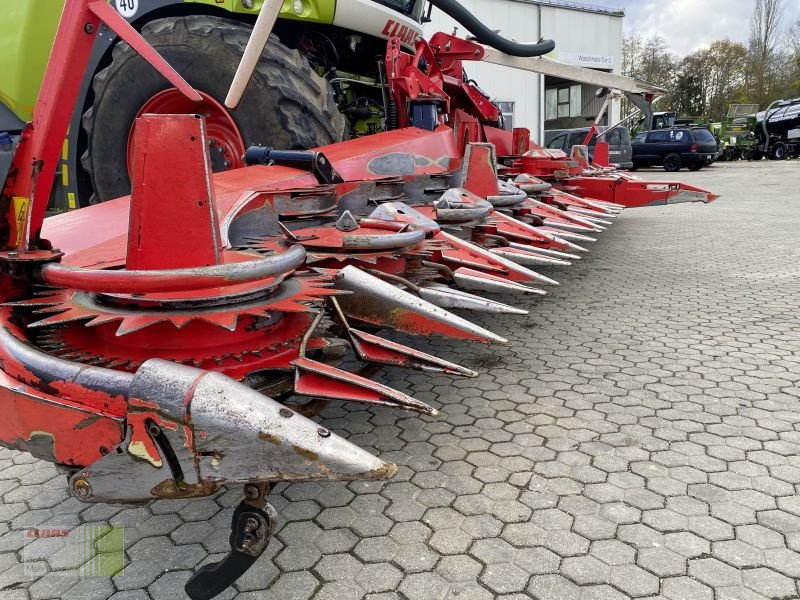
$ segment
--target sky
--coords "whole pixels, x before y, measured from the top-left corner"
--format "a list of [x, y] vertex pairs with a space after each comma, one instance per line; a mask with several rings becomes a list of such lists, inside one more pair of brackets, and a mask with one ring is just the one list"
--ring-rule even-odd
[[[746, 43], [749, 36], [749, 23], [755, 0], [581, 0], [586, 4], [625, 9], [624, 29], [626, 36], [636, 32], [644, 38], [658, 33], [666, 39], [674, 54], [685, 55], [708, 45], [715, 40], [725, 38]], [[782, 0], [782, 23], [785, 28], [800, 18], [800, 0]]]

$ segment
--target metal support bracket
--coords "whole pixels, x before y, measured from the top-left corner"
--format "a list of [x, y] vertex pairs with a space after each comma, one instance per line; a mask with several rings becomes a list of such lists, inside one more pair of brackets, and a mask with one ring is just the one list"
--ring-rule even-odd
[[188, 596], [193, 600], [209, 600], [217, 596], [230, 586], [250, 568], [266, 549], [273, 534], [277, 517], [276, 510], [265, 501], [270, 487], [266, 484], [247, 484], [245, 488], [245, 498], [234, 511], [231, 522], [230, 551], [221, 561], [206, 565], [196, 571], [185, 584], [184, 588]]

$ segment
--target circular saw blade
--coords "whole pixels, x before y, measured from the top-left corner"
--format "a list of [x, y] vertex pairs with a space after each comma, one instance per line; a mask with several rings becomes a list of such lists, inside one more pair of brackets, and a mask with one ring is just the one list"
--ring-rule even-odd
[[148, 302], [147, 307], [107, 304], [101, 295], [71, 290], [49, 290], [24, 300], [8, 303], [18, 309], [33, 309], [27, 319], [29, 334], [38, 347], [58, 357], [87, 364], [122, 370], [134, 370], [147, 359], [159, 358], [223, 372], [237, 379], [262, 369], [291, 369], [289, 362], [305, 352], [326, 345], [327, 339], [310, 337], [321, 314], [324, 297], [340, 292], [331, 289], [332, 281], [328, 275], [315, 273], [292, 276], [281, 282], [268, 296], [243, 302], [217, 302], [208, 307], [195, 305], [190, 309], [179, 309]]

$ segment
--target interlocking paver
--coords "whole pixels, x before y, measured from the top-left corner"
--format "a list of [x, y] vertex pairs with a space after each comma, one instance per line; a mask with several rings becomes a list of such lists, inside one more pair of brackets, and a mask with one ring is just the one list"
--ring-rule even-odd
[[399, 591], [409, 598], [417, 598], [420, 600], [437, 600], [444, 597], [451, 585], [446, 580], [436, 573], [413, 573], [404, 578], [399, 587]]
[[660, 577], [679, 575], [685, 574], [687, 561], [685, 557], [666, 548], [646, 548], [639, 551], [637, 557], [637, 564], [654, 574]]
[[742, 586], [734, 586], [730, 587], [725, 587], [715, 590], [717, 600], [769, 600], [767, 597], [762, 595]]
[[615, 566], [611, 568], [610, 582], [617, 587], [632, 597], [638, 597], [651, 595], [658, 592], [659, 588], [659, 578], [637, 566], [628, 564], [624, 565]]
[[785, 548], [772, 548], [764, 551], [764, 565], [772, 569], [795, 579], [800, 579], [800, 553], [794, 552]]
[[663, 595], [671, 600], [712, 600], [714, 596], [712, 588], [688, 577], [676, 577], [663, 580], [661, 587]]
[[774, 599], [794, 597], [797, 593], [797, 588], [794, 580], [767, 568], [757, 568], [744, 571], [742, 574], [742, 581], [745, 587]]
[[452, 582], [467, 581], [476, 581], [483, 567], [477, 560], [465, 555], [457, 555], [455, 556], [446, 556], [441, 559], [436, 568], [436, 572], [448, 581]]
[[741, 581], [740, 571], [714, 558], [702, 558], [689, 561], [689, 575], [713, 588], [719, 588], [739, 585]]
[[496, 564], [488, 565], [481, 575], [480, 578], [481, 583], [496, 594], [519, 592], [523, 591], [526, 587], [531, 575], [521, 568], [513, 564], [507, 563]]
[[561, 557], [546, 548], [525, 548], [517, 551], [514, 562], [529, 574], [545, 574], [557, 572], [561, 561]]
[[573, 583], [562, 576], [558, 575], [539, 575], [532, 578], [527, 590], [535, 600], [550, 600], [557, 598], [560, 600], [578, 600], [581, 595], [581, 589]]
[[765, 560], [764, 551], [738, 539], [718, 542], [713, 543], [713, 554], [725, 562], [739, 568], [758, 566], [763, 565]]
[[[282, 521], [265, 555], [222, 599], [283, 600], [318, 598], [386, 600], [467, 599], [691, 600], [752, 600], [796, 597], [800, 575], [800, 330], [800, 275], [797, 270], [796, 239], [800, 220], [790, 183], [797, 161], [719, 164], [698, 173], [681, 172], [677, 176], [725, 194], [711, 206], [681, 205], [626, 211], [573, 267], [548, 273], [563, 283], [543, 299], [505, 298], [530, 309], [529, 317], [469, 315], [473, 320], [509, 337], [513, 344], [498, 351], [445, 340], [415, 340], [414, 346], [479, 370], [478, 379], [458, 380], [439, 375], [387, 371], [378, 378], [442, 409], [435, 420], [355, 405], [332, 406], [321, 416], [328, 427], [400, 464], [392, 482], [311, 483], [278, 486], [273, 497]], [[53, 467], [21, 453], [0, 449], [0, 597], [15, 600], [44, 596], [154, 600], [178, 597], [191, 567], [221, 558], [226, 549], [231, 510], [241, 499], [241, 489], [222, 490], [212, 498], [195, 501], [162, 501], [140, 508], [82, 504], [64, 493], [64, 480]], [[25, 537], [29, 527], [75, 527], [84, 523], [125, 526], [126, 570], [112, 578], [73, 579], [47, 571], [72, 569], [80, 563], [57, 541]], [[749, 194], [754, 179], [770, 182], [765, 193]], [[663, 178], [658, 171], [644, 171], [644, 177]], [[746, 224], [747, 235], [731, 236]]]
[[763, 549], [774, 548], [779, 548], [784, 546], [784, 538], [781, 533], [764, 527], [760, 525], [747, 525], [736, 528], [736, 538], [755, 547]]
[[562, 574], [580, 585], [595, 584], [603, 583], [608, 581], [611, 570], [610, 566], [590, 555], [568, 558], [563, 561], [560, 571]]

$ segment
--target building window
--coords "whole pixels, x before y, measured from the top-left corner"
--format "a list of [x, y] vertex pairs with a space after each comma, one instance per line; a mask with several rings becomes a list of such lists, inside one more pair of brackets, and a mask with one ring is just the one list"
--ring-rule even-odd
[[513, 129], [514, 113], [514, 107], [515, 103], [512, 101], [498, 101], [496, 104], [501, 112], [504, 129], [510, 131]]
[[558, 118], [566, 117], [570, 116], [570, 88], [559, 88], [557, 91], [557, 114]]
[[562, 118], [581, 116], [581, 84], [562, 87], [547, 89], [545, 93], [545, 120], [551, 120]]

